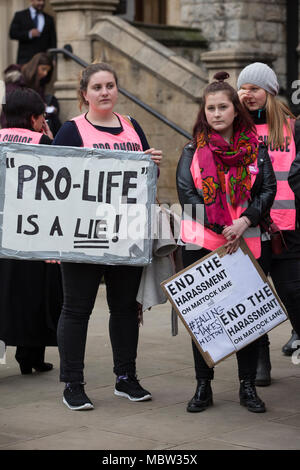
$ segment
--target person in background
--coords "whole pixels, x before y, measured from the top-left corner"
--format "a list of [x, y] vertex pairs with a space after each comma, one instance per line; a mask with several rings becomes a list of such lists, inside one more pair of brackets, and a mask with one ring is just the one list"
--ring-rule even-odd
[[[84, 378], [83, 374], [85, 349], [89, 317], [93, 309], [100, 281], [103, 276], [106, 284], [107, 300], [110, 312], [109, 331], [113, 354], [114, 372], [116, 376], [115, 395], [127, 398], [132, 401], [137, 402], [151, 399], [151, 393], [141, 386], [136, 376], [136, 362], [139, 332], [138, 307], [136, 299], [141, 277], [142, 268], [137, 266], [92, 264], [62, 262], [62, 269], [64, 292], [64, 303], [58, 327], [58, 341], [61, 363], [60, 380], [66, 384], [63, 394], [63, 402], [70, 410], [80, 410], [93, 409], [93, 404], [84, 391]], [[108, 63], [94, 63], [82, 71], [79, 89], [80, 104], [87, 106], [87, 112], [63, 124], [54, 141], [54, 145], [62, 145], [92, 148], [100, 146], [111, 150], [124, 146], [145, 152], [158, 166], [163, 152], [150, 147], [140, 126], [133, 118], [125, 117], [114, 111], [118, 96], [118, 81], [116, 73]]]
[[[277, 191], [274, 203], [271, 210], [271, 217], [283, 234], [285, 245], [281, 254], [273, 254], [270, 274], [278, 294], [286, 308], [293, 327], [292, 339], [288, 343], [300, 340], [300, 314], [299, 310], [300, 298], [300, 235], [298, 214], [300, 206], [300, 201], [290, 188], [288, 184], [288, 174], [296, 155], [300, 150], [300, 121], [296, 120], [289, 108], [282, 102], [276, 98], [279, 90], [279, 84], [275, 72], [266, 64], [257, 62], [249, 65], [242, 70], [238, 78], [237, 85], [240, 100], [254, 120], [259, 140], [266, 143], [273, 165], [277, 181]], [[271, 384], [271, 365], [268, 334], [260, 339], [259, 357], [256, 381], [257, 386], [267, 386]], [[283, 348], [285, 354], [286, 344]]]
[[45, 5], [45, 0], [31, 0], [29, 8], [16, 12], [12, 21], [9, 34], [10, 38], [18, 41], [17, 64], [24, 64], [30, 61], [34, 55], [40, 52], [45, 52], [51, 48], [56, 48], [56, 31], [53, 17], [43, 12]]
[[[268, 271], [271, 255], [269, 241], [261, 242], [260, 221], [268, 215], [276, 193], [276, 181], [271, 162], [264, 144], [260, 145], [256, 135], [253, 121], [240, 103], [237, 92], [225, 81], [230, 76], [225, 72], [219, 72], [213, 77], [217, 80], [208, 85], [204, 91], [203, 100], [193, 131], [194, 140], [185, 146], [177, 167], [177, 187], [179, 200], [183, 210], [180, 238], [183, 243], [183, 266], [187, 267], [224, 244], [229, 255], [238, 249], [242, 235], [264, 271]], [[261, 413], [266, 411], [264, 402], [258, 397], [255, 386], [255, 381], [259, 342], [255, 340], [236, 353], [240, 386], [239, 394], [240, 404], [252, 412]], [[187, 412], [202, 412], [213, 404], [211, 381], [214, 376], [214, 368], [209, 368], [193, 340], [192, 343], [197, 384], [195, 395], [188, 403]], [[198, 214], [204, 214], [202, 220]]]
[[[62, 285], [60, 269], [59, 265], [49, 262], [12, 259], [1, 258], [0, 263], [0, 339], [8, 346], [17, 346], [15, 356], [22, 374], [31, 374], [33, 369], [39, 372], [50, 371], [54, 366], [44, 360], [46, 346], [57, 346], [56, 334], [57, 324], [62, 304]], [[9, 144], [15, 142], [40, 145], [44, 144], [51, 145], [53, 138], [52, 134], [45, 120], [45, 106], [40, 96], [33, 89], [19, 88], [10, 93], [6, 103], [3, 107], [7, 127], [0, 130], [0, 142]]]
[[[43, 52], [37, 54], [27, 63], [22, 65], [14, 64], [7, 67], [4, 72], [4, 79], [6, 90], [6, 99], [11, 92], [17, 88], [22, 88], [26, 87], [31, 88], [37, 92], [41, 97], [46, 105], [47, 120], [50, 128], [54, 136], [56, 135], [61, 125], [59, 118], [59, 105], [57, 100], [54, 95], [46, 94], [46, 87], [51, 79], [53, 71], [53, 60], [49, 54]], [[4, 127], [6, 126], [4, 113], [1, 114], [1, 126]]]

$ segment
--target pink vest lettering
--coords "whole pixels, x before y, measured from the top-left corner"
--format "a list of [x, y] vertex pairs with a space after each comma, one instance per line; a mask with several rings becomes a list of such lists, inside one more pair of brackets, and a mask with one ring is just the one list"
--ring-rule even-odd
[[124, 118], [119, 114], [115, 113], [119, 119], [124, 130], [120, 134], [116, 135], [106, 132], [99, 131], [86, 119], [85, 114], [83, 114], [72, 119], [76, 124], [83, 142], [83, 147], [113, 150], [136, 151], [143, 151], [140, 139], [133, 126]]
[[10, 143], [22, 143], [39, 144], [43, 134], [41, 133], [22, 128], [5, 128], [0, 130], [0, 141]]
[[273, 144], [268, 142], [268, 138], [269, 132], [267, 123], [265, 124], [256, 126], [257, 131], [260, 141], [264, 142], [268, 146], [268, 150], [273, 166], [277, 182], [277, 191], [271, 211], [271, 217], [273, 220], [281, 230], [295, 230], [296, 213], [295, 202], [295, 196], [288, 184], [288, 174], [292, 163], [296, 155], [296, 151], [294, 139], [290, 137], [286, 129], [284, 129], [284, 144], [278, 148], [274, 148]]
[[[217, 234], [203, 225], [199, 222], [190, 218], [187, 218], [186, 218], [185, 214], [181, 222], [181, 231], [180, 238], [186, 243], [194, 244], [205, 248], [212, 251], [223, 245], [227, 242], [226, 238], [221, 234]], [[255, 258], [259, 258], [261, 254], [261, 248], [260, 231], [258, 227], [251, 227], [244, 232], [243, 236], [249, 248], [255, 257]], [[194, 155], [190, 169], [194, 182], [195, 186], [198, 190], [202, 190], [202, 180], [198, 160]], [[238, 219], [247, 207], [247, 203], [244, 204], [246, 205], [235, 208], [228, 204], [228, 208], [232, 219]], [[249, 167], [251, 174], [251, 184], [253, 186], [258, 170], [256, 161]], [[228, 185], [228, 178], [226, 178], [226, 185]], [[201, 219], [201, 214], [199, 214], [198, 220]]]

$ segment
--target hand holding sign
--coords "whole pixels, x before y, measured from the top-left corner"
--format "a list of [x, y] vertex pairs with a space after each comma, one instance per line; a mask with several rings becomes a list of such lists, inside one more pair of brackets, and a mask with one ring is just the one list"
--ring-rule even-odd
[[[287, 319], [284, 307], [265, 276], [243, 239], [237, 239], [241, 246], [235, 253], [228, 256], [226, 247], [221, 247], [171, 278], [163, 282], [162, 286], [206, 362], [211, 367], [228, 356], [252, 342], [282, 322]], [[248, 281], [242, 283], [243, 279]]]

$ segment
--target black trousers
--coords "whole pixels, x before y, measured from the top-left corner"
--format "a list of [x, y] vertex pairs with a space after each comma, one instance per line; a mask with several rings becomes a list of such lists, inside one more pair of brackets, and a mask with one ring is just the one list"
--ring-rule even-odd
[[83, 374], [85, 350], [89, 318], [93, 308], [101, 279], [104, 275], [107, 292], [107, 300], [110, 312], [109, 331], [113, 354], [114, 368], [114, 373], [119, 375], [136, 373], [136, 363], [139, 329], [136, 297], [139, 286], [142, 268], [129, 266], [108, 266], [93, 264], [69, 263], [62, 263], [62, 272], [64, 292], [64, 303], [58, 325], [58, 344], [61, 362], [60, 377], [61, 382], [75, 382], [84, 380]]
[[29, 366], [38, 365], [43, 363], [44, 362], [45, 352], [45, 346], [38, 347], [18, 346], [17, 346], [16, 350], [15, 357], [17, 361], [20, 365]]
[[[259, 340], [256, 340], [237, 352], [236, 354], [238, 366], [238, 375], [240, 380], [248, 380], [255, 381], [258, 357]], [[214, 377], [214, 368], [209, 368], [192, 339], [192, 344], [196, 377], [197, 381], [204, 379], [212, 380]], [[191, 250], [183, 249], [183, 263], [184, 267], [187, 267], [209, 253], [209, 250], [204, 249], [196, 250]], [[265, 273], [268, 273], [271, 259], [271, 249], [270, 242], [262, 242], [262, 253], [258, 261]]]
[[270, 273], [275, 287], [279, 296], [286, 308], [293, 328], [300, 338], [300, 259], [294, 258], [296, 259], [273, 259], [272, 261]]

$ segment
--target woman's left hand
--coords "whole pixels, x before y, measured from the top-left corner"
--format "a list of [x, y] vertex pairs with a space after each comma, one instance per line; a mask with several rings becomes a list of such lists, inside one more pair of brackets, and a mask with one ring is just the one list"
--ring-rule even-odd
[[62, 263], [58, 260], [45, 260], [45, 263], [50, 264], [60, 264]]
[[151, 156], [151, 158], [157, 166], [159, 166], [162, 158], [162, 152], [161, 150], [157, 150], [153, 148], [150, 148], [143, 153], [148, 154], [152, 155]]
[[241, 218], [233, 220], [233, 224], [230, 226], [226, 226], [223, 231], [222, 234], [228, 241], [232, 241], [236, 239], [241, 237], [246, 229], [250, 226], [250, 220], [246, 217], [241, 217]]

